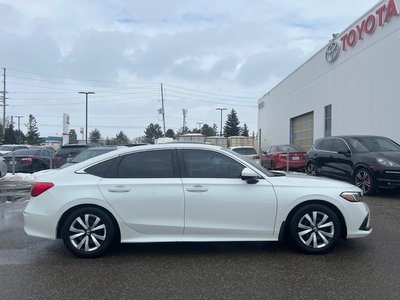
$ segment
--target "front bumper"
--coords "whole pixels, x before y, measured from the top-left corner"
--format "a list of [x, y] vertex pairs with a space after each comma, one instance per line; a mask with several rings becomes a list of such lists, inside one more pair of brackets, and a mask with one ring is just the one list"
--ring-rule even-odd
[[400, 170], [381, 170], [375, 172], [376, 183], [377, 187], [382, 188], [399, 188], [400, 186]]

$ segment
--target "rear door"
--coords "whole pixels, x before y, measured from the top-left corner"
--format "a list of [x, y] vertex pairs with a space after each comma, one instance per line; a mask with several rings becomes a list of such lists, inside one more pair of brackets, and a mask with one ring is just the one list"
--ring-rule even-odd
[[150, 151], [135, 152], [123, 156], [115, 162], [106, 178], [101, 179], [98, 185], [103, 195], [110, 204], [127, 225], [137, 232], [146, 235], [182, 235], [184, 226], [184, 196], [181, 179], [180, 179], [177, 165], [176, 150], [154, 150]]
[[277, 205], [276, 198], [273, 188], [267, 180], [261, 178], [257, 184], [249, 184], [240, 177], [242, 171], [245, 167], [244, 165], [225, 154], [211, 150], [189, 149], [180, 149], [179, 158], [185, 197], [185, 235], [202, 236], [209, 238], [222, 236], [230, 239], [242, 236], [250, 236], [271, 235], [274, 229]]

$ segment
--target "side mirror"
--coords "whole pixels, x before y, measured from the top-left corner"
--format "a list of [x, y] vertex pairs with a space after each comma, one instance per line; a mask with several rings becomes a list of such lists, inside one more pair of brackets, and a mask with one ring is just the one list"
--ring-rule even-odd
[[338, 154], [342, 154], [346, 156], [346, 157], [350, 157], [351, 155], [351, 151], [350, 150], [347, 150], [343, 151], [338, 151]]
[[241, 175], [241, 179], [245, 181], [249, 184], [254, 184], [258, 183], [258, 174], [252, 170], [246, 167], [246, 168], [243, 169]]

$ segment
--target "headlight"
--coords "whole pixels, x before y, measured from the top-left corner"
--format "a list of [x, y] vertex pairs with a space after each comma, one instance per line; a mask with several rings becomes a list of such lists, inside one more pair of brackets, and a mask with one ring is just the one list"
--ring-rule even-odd
[[362, 200], [362, 194], [358, 192], [342, 192], [340, 195], [342, 198], [348, 201], [353, 202], [361, 202]]
[[389, 160], [384, 158], [376, 158], [377, 162], [381, 165], [387, 167], [400, 167], [400, 165]]

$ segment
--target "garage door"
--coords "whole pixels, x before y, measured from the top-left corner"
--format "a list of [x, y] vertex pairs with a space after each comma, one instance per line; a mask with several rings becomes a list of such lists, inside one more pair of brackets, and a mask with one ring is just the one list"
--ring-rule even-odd
[[311, 148], [313, 144], [313, 112], [311, 112], [306, 114], [295, 117], [290, 120], [291, 124], [290, 129], [290, 138], [291, 144], [295, 144], [300, 146], [307, 150]]

